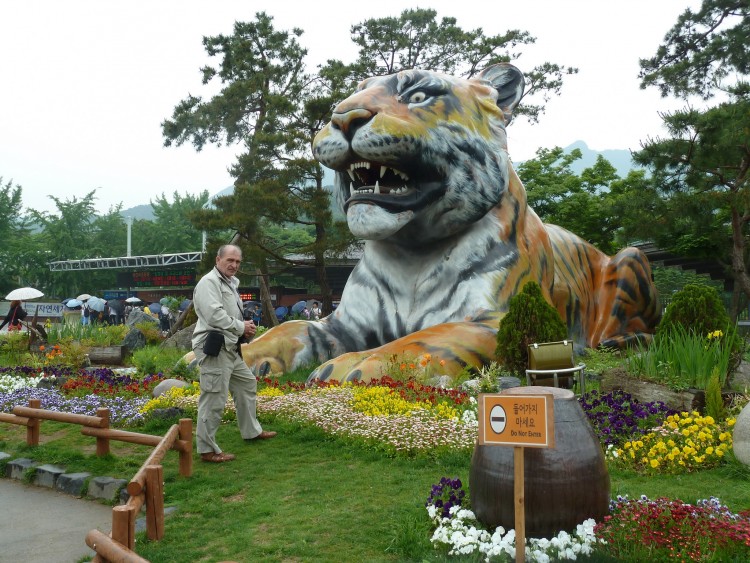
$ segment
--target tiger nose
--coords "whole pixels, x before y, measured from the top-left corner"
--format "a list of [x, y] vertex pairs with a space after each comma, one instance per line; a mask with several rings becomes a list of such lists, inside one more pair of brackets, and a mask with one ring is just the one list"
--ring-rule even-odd
[[375, 115], [372, 111], [362, 108], [358, 108], [342, 112], [334, 112], [331, 119], [332, 126], [338, 129], [350, 140], [358, 129], [369, 121]]

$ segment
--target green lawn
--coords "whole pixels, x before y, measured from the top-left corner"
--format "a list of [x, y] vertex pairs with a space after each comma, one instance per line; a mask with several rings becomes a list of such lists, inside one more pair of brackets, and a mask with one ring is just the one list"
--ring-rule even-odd
[[[221, 464], [202, 463], [195, 454], [194, 474], [189, 478], [179, 477], [177, 453], [169, 452], [164, 460], [165, 504], [177, 506], [177, 512], [166, 519], [164, 540], [150, 543], [142, 533], [137, 536], [136, 552], [152, 562], [285, 561], [436, 561], [445, 559], [429, 542], [432, 530], [424, 505], [431, 486], [443, 476], [459, 477], [468, 489], [470, 458], [466, 455], [446, 455], [436, 458], [391, 458], [330, 437], [315, 429], [276, 422], [263, 425], [280, 433], [274, 440], [246, 443], [240, 437], [235, 424], [223, 425], [218, 434], [220, 444], [238, 457], [234, 462]], [[44, 421], [42, 433], [44, 444], [31, 449], [23, 443], [24, 428], [0, 424], [0, 451], [66, 466], [69, 471], [86, 469], [96, 474], [130, 479], [150, 451], [149, 447], [113, 443], [113, 455], [101, 461], [93, 455], [94, 439], [80, 436], [77, 427]], [[733, 463], [724, 467], [683, 476], [642, 477], [634, 474], [612, 473], [612, 494], [663, 496], [690, 501], [716, 494], [735, 511], [750, 507], [750, 484], [747, 471]], [[166, 426], [149, 428], [151, 433], [164, 433]]]

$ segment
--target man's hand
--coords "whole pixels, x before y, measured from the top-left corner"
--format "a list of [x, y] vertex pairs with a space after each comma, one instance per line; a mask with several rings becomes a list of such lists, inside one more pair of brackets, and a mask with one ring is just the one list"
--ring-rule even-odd
[[245, 320], [244, 323], [244, 336], [249, 339], [250, 339], [255, 335], [257, 328], [252, 320]]

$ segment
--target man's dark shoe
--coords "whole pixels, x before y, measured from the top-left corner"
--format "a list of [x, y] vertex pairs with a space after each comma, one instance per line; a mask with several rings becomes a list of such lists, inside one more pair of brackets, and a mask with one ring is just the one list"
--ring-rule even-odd
[[253, 438], [247, 439], [244, 441], [249, 442], [250, 442], [258, 440], [264, 440], [274, 438], [277, 434], [277, 432], [273, 431], [262, 431], [260, 434]]

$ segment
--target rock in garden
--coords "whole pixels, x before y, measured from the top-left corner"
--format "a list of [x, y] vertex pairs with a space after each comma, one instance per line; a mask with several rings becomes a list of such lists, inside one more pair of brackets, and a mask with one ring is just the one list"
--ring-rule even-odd
[[191, 339], [196, 325], [194, 322], [193, 324], [179, 331], [170, 337], [161, 344], [161, 348], [174, 348], [182, 350], [190, 350], [192, 347]]
[[743, 464], [750, 466], [750, 402], [743, 409], [737, 418], [733, 431], [733, 448], [736, 458]]
[[132, 328], [128, 333], [123, 340], [122, 345], [128, 349], [131, 352], [146, 346], [146, 338], [142, 331], [137, 328]]
[[180, 388], [188, 386], [188, 383], [184, 381], [176, 379], [166, 379], [162, 381], [153, 389], [152, 394], [154, 398], [156, 398], [164, 394], [170, 389], [174, 387], [178, 387]]
[[150, 322], [156, 324], [160, 322], [156, 319], [140, 310], [134, 309], [128, 316], [126, 322], [126, 326], [132, 327], [140, 323], [146, 322]]

